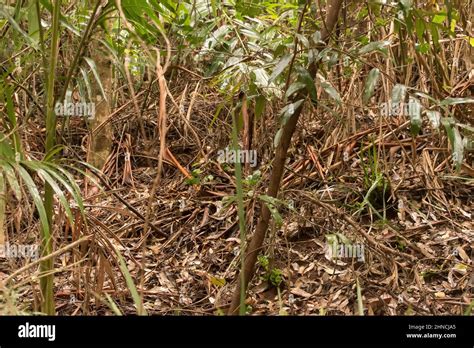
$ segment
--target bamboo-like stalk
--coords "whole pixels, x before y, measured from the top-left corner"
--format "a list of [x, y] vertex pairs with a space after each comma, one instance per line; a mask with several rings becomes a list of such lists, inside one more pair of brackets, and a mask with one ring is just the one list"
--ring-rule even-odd
[[[57, 122], [54, 107], [55, 100], [54, 96], [55, 76], [58, 57], [59, 45], [59, 37], [60, 29], [59, 25], [61, 0], [52, 1], [53, 9], [53, 17], [51, 33], [51, 47], [49, 60], [48, 62], [49, 68], [46, 81], [47, 81], [46, 102], [47, 106], [46, 115], [46, 142], [45, 149], [46, 153], [52, 150], [56, 143], [56, 126]], [[54, 315], [55, 311], [54, 298], [53, 293], [54, 277], [52, 271], [54, 264], [54, 258], [49, 258], [40, 263], [40, 272], [48, 275], [40, 278], [40, 285], [42, 296], [41, 311], [49, 315]], [[53, 199], [54, 189], [47, 183], [45, 183], [44, 204], [49, 224], [41, 229], [41, 237], [42, 257], [52, 254], [52, 241], [50, 228], [53, 221]]]
[[[243, 200], [242, 170], [241, 162], [238, 159], [235, 163], [236, 192], [238, 215], [240, 235], [241, 262], [240, 279], [241, 287], [240, 285], [239, 315], [246, 315], [245, 296], [246, 293], [245, 288], [246, 281], [245, 280], [246, 275], [244, 271], [245, 263], [246, 241], [245, 214]], [[239, 150], [237, 130], [237, 124], [235, 115], [232, 116], [232, 139], [233, 149], [237, 154]]]

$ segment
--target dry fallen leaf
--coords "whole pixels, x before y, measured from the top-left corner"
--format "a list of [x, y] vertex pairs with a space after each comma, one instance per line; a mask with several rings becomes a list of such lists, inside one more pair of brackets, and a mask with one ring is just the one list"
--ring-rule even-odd
[[307, 298], [311, 297], [312, 295], [305, 291], [300, 288], [294, 288], [290, 290], [290, 293], [295, 295], [298, 296], [302, 297]]

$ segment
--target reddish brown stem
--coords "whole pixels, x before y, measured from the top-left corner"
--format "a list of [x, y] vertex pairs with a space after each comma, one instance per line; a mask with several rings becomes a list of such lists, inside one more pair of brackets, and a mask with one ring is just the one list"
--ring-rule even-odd
[[[276, 149], [275, 156], [273, 160], [273, 170], [271, 174], [267, 195], [276, 198], [278, 193], [283, 172], [288, 149], [300, 115], [303, 109], [302, 103], [295, 111], [291, 118], [288, 120], [283, 129], [279, 144]], [[262, 247], [268, 227], [271, 215], [267, 206], [261, 203], [261, 215], [254, 234], [246, 253], [243, 270], [244, 274], [244, 286], [246, 291], [249, 283], [255, 272], [255, 267], [258, 254]], [[343, 0], [331, 0], [328, 4], [328, 9], [326, 21], [321, 33], [321, 38], [325, 43], [329, 38], [331, 33], [336, 25]], [[238, 281], [234, 292], [228, 314], [235, 315], [239, 313], [240, 302], [241, 282]], [[297, 97], [299, 99], [307, 97], [308, 92], [305, 88]], [[317, 65], [312, 65], [309, 70], [314, 77], [317, 70]], [[240, 274], [236, 279], [241, 279]]]

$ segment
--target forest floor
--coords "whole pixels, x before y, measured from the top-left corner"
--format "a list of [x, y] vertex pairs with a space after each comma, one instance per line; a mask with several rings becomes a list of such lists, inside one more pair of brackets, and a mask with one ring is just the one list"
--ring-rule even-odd
[[[412, 140], [406, 116], [380, 117], [379, 110], [347, 109], [337, 114], [309, 109], [300, 121], [292, 144], [279, 196], [281, 221], [275, 215], [265, 243], [265, 249], [257, 273], [251, 284], [247, 303], [251, 314], [328, 315], [358, 315], [358, 299], [362, 301], [366, 315], [443, 314], [462, 314], [473, 296], [474, 226], [472, 214], [473, 168], [464, 163], [458, 172], [452, 166], [446, 140], [438, 130], [423, 126], [423, 134]], [[114, 255], [114, 249], [121, 251], [149, 314], [224, 314], [234, 288], [239, 266], [240, 241], [235, 203], [225, 204], [235, 191], [233, 168], [217, 161], [217, 151], [228, 146], [231, 122], [222, 115], [214, 117], [221, 100], [203, 87], [193, 106], [190, 122], [201, 143], [200, 147], [171, 104], [168, 109], [170, 126], [167, 137], [167, 146], [174, 158], [194, 176], [188, 180], [169, 158], [165, 158], [163, 175], [154, 196], [149, 198], [157, 172], [159, 144], [146, 145], [142, 137], [130, 102], [110, 121], [120, 120], [123, 128], [116, 127], [114, 151], [104, 169], [111, 187], [103, 192], [91, 190], [85, 202], [88, 226], [56, 231], [55, 249], [60, 249], [84, 235], [91, 237], [82, 249], [84, 254], [65, 252], [56, 258], [55, 296], [58, 313], [65, 315], [114, 313], [104, 294], [109, 294], [124, 313], [136, 313], [136, 308]], [[270, 160], [273, 150], [273, 110], [268, 110], [257, 123], [253, 140], [259, 163], [246, 174], [258, 172], [245, 188], [247, 231], [249, 240], [259, 217], [260, 201], [256, 196], [264, 194], [271, 165]], [[15, 296], [17, 302], [12, 312], [38, 306], [38, 290], [31, 286], [31, 274], [24, 272]], [[78, 121], [71, 120], [68, 143], [75, 143], [78, 154], [85, 160], [85, 149], [80, 145], [88, 131]], [[156, 128], [156, 110], [152, 103], [144, 113], [145, 129]], [[336, 258], [331, 255], [335, 241], [359, 254]], [[172, 92], [176, 100], [186, 100], [183, 86], [175, 86]], [[18, 267], [12, 260], [0, 273], [3, 277]], [[143, 231], [147, 214], [151, 217], [149, 224], [156, 227]], [[28, 215], [27, 208], [19, 206], [17, 216]], [[23, 244], [32, 234], [17, 234]], [[86, 253], [94, 256], [85, 263], [81, 262]], [[472, 163], [472, 154], [467, 153], [465, 163]]]

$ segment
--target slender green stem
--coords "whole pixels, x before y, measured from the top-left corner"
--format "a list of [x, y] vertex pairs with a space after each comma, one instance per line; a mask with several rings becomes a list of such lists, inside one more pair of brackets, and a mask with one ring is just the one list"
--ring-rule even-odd
[[60, 95], [59, 100], [61, 103], [65, 97], [67, 92], [68, 86], [78, 65], [80, 57], [81, 57], [83, 50], [87, 43], [87, 39], [93, 26], [96, 16], [96, 15], [102, 1], [97, 1], [97, 2], [90, 17], [86, 28], [83, 34], [72, 63], [67, 73], [65, 82], [62, 91]]
[[[236, 155], [235, 168], [236, 183], [238, 211], [239, 224], [241, 245], [241, 280], [240, 278], [241, 284], [240, 300], [239, 315], [246, 315], [245, 298], [245, 275], [244, 268], [246, 239], [245, 220], [245, 214], [243, 200], [242, 175], [242, 169], [240, 161], [238, 159], [241, 157]], [[233, 145], [233, 149], [237, 155], [239, 150], [237, 130], [237, 123], [234, 115], [233, 114], [232, 141]]]
[[[47, 102], [46, 123], [46, 143], [45, 147], [46, 153], [52, 150], [56, 143], [56, 117], [54, 109], [54, 94], [55, 76], [58, 57], [60, 28], [59, 25], [61, 0], [56, 0], [53, 3], [52, 38], [51, 43], [51, 50], [49, 60], [49, 69], [47, 77], [47, 89], [46, 98]], [[41, 263], [40, 268], [41, 273], [48, 274], [40, 278], [40, 285], [43, 297], [41, 309], [46, 314], [51, 315], [55, 314], [53, 291], [54, 277], [52, 272], [54, 260], [51, 258]], [[42, 255], [46, 256], [52, 253], [52, 241], [50, 229], [52, 225], [54, 207], [53, 200], [54, 189], [47, 183], [45, 184], [44, 203], [48, 221], [48, 227], [42, 229]]]

